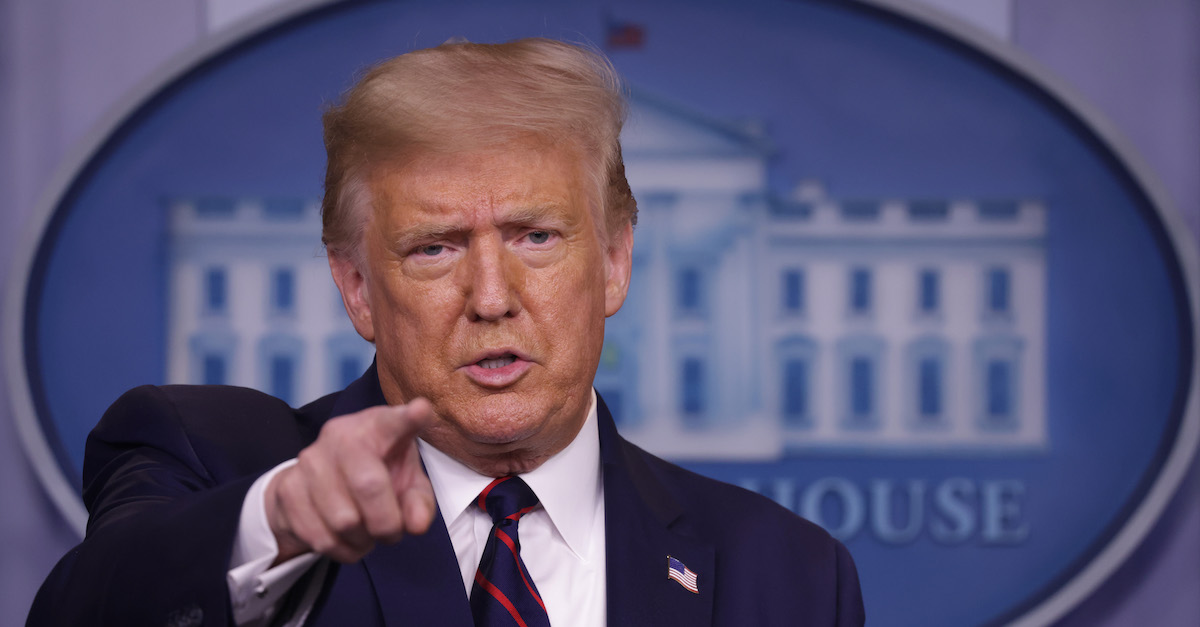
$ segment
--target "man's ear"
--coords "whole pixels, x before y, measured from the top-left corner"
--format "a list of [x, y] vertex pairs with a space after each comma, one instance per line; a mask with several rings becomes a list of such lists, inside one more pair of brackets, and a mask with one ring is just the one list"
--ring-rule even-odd
[[633, 234], [633, 225], [628, 223], [617, 234], [613, 234], [606, 255], [606, 299], [605, 308], [606, 316], [612, 316], [621, 308], [627, 295], [630, 281], [632, 262]]
[[340, 292], [343, 303], [353, 325], [358, 333], [369, 342], [374, 342], [375, 335], [366, 278], [360, 270], [360, 265], [353, 260], [346, 253], [329, 251], [328, 258], [332, 276]]

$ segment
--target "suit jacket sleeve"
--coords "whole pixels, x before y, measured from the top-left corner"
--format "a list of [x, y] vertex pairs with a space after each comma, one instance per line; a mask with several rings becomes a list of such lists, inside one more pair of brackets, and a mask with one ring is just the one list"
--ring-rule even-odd
[[226, 576], [242, 503], [256, 476], [296, 453], [303, 444], [290, 408], [271, 397], [238, 388], [142, 386], [125, 394], [108, 410], [87, 440], [84, 473], [84, 500], [90, 514], [85, 540], [58, 563], [36, 596], [27, 625], [210, 625], [232, 623]]

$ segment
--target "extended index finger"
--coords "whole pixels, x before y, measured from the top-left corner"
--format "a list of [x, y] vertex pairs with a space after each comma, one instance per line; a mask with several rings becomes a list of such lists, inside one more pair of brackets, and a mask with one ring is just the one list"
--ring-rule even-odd
[[405, 405], [397, 405], [377, 408], [374, 424], [375, 430], [386, 451], [391, 452], [410, 444], [429, 423], [433, 416], [431, 404], [425, 398], [418, 398]]

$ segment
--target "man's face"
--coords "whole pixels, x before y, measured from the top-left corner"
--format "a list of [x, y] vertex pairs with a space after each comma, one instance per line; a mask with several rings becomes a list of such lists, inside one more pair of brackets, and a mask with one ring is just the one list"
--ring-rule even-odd
[[423, 437], [436, 447], [483, 473], [497, 475], [530, 470], [571, 442], [586, 416], [591, 386], [602, 345], [605, 318], [620, 309], [628, 287], [632, 229], [613, 235], [610, 246], [601, 243], [578, 160], [572, 151], [529, 142], [513, 144], [492, 152], [426, 155], [378, 173], [369, 181], [375, 206], [364, 235], [362, 268], [333, 256], [330, 264], [357, 331], [376, 344], [380, 380], [387, 401], [400, 404], [421, 396], [431, 400], [437, 418]]

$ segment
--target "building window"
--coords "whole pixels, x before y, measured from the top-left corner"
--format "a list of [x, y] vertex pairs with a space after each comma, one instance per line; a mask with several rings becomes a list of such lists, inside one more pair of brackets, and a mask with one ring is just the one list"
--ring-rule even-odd
[[943, 222], [948, 219], [950, 212], [950, 208], [949, 203], [943, 200], [916, 200], [908, 203], [908, 214], [915, 222]]
[[796, 358], [785, 360], [783, 370], [784, 376], [782, 406], [782, 411], [785, 422], [790, 424], [805, 423], [810, 422], [811, 414], [809, 392], [809, 364], [807, 360]]
[[1012, 364], [1005, 360], [995, 359], [989, 361], [986, 366], [985, 403], [987, 420], [994, 422], [1010, 422], [1013, 417], [1013, 405]]
[[602, 398], [614, 421], [619, 426], [623, 426], [627, 419], [624, 410], [623, 399], [623, 395], [620, 389], [609, 387], [597, 390], [598, 395]]
[[801, 269], [786, 269], [782, 275], [782, 302], [784, 314], [797, 315], [803, 313], [805, 308], [805, 275]]
[[352, 331], [347, 331], [334, 334], [325, 340], [323, 366], [326, 384], [331, 389], [343, 389], [361, 376], [372, 361], [373, 346]]
[[204, 197], [196, 200], [194, 205], [196, 214], [199, 218], [206, 219], [210, 218], [225, 219], [232, 218], [236, 212], [236, 205], [233, 199], [224, 197]]
[[703, 305], [703, 300], [701, 276], [699, 269], [692, 267], [684, 267], [677, 272], [676, 297], [677, 310], [683, 314], [694, 315], [700, 313]]
[[694, 357], [683, 358], [681, 366], [681, 378], [680, 411], [686, 422], [694, 422], [703, 415], [706, 409], [704, 396], [706, 381], [705, 365], [701, 359]]
[[302, 375], [302, 359], [305, 343], [298, 337], [286, 334], [271, 334], [261, 339], [258, 348], [259, 388], [284, 401], [293, 405], [302, 400], [298, 395], [305, 392], [298, 386]]
[[906, 349], [904, 381], [904, 407], [909, 425], [919, 428], [939, 426], [946, 426], [947, 400], [950, 388], [947, 378], [951, 373], [947, 365], [950, 353], [949, 343], [942, 336], [930, 335], [915, 340]]
[[227, 366], [225, 357], [217, 354], [208, 354], [203, 357], [202, 364], [202, 383], [206, 385], [223, 385], [227, 383]]
[[294, 221], [302, 219], [305, 207], [305, 203], [303, 200], [294, 198], [268, 198], [263, 201], [262, 206], [264, 216], [272, 220], [279, 220]]
[[940, 360], [932, 357], [926, 357], [919, 360], [917, 372], [917, 400], [918, 414], [921, 419], [926, 421], [939, 419], [943, 411], [942, 382], [942, 366]]
[[881, 214], [881, 208], [879, 202], [869, 201], [846, 201], [841, 204], [841, 213], [843, 218], [848, 221], [873, 221], [878, 220]]
[[780, 375], [778, 398], [779, 406], [778, 410], [782, 423], [788, 427], [810, 427], [814, 420], [814, 399], [816, 370], [814, 366], [816, 358], [816, 344], [811, 338], [804, 336], [794, 336], [780, 339], [774, 348]]
[[338, 380], [341, 388], [344, 388], [359, 378], [365, 370], [358, 358], [354, 356], [347, 355], [341, 357], [338, 361]]
[[1017, 428], [1019, 420], [1020, 395], [1020, 359], [1024, 344], [1019, 338], [1007, 336], [991, 336], [977, 341], [975, 348], [975, 404], [979, 428], [990, 430], [1009, 430]]
[[875, 336], [851, 336], [838, 342], [839, 365], [838, 392], [842, 427], [850, 429], [872, 428], [879, 425], [881, 410], [886, 404], [881, 396], [883, 377], [881, 369], [884, 346], [883, 340]]
[[992, 314], [1009, 314], [1011, 304], [1011, 277], [1008, 268], [996, 267], [988, 270], [986, 274], [986, 310]]
[[227, 310], [228, 297], [227, 274], [225, 268], [214, 267], [207, 270], [204, 276], [204, 296], [205, 310], [210, 313], [223, 313]]
[[271, 309], [274, 313], [283, 314], [292, 314], [295, 309], [295, 272], [289, 268], [278, 268], [271, 273], [270, 286]]
[[920, 313], [925, 314], [934, 314], [938, 312], [940, 308], [940, 275], [936, 270], [928, 269], [920, 271], [918, 281], [918, 308]]
[[980, 218], [985, 221], [1015, 221], [1019, 217], [1020, 207], [1018, 203], [1011, 201], [980, 201], [977, 206]]
[[619, 330], [609, 329], [603, 345], [593, 385], [609, 409], [614, 420], [620, 426], [631, 426], [637, 424], [640, 416], [637, 401], [639, 387], [645, 386], [646, 382], [638, 377], [636, 360], [627, 355], [624, 349], [625, 345], [635, 345], [632, 341], [621, 335]]
[[871, 271], [865, 268], [855, 268], [850, 272], [849, 299], [849, 309], [852, 314], [863, 315], [870, 313], [872, 302], [872, 276]]
[[270, 361], [270, 394], [290, 404], [294, 402], [296, 366], [294, 358], [288, 355], [274, 355]]
[[607, 338], [602, 347], [600, 359], [598, 365], [598, 370], [602, 370], [608, 372], [614, 372], [619, 371], [622, 365], [622, 352], [619, 344]]
[[679, 198], [679, 193], [667, 191], [651, 191], [638, 194], [638, 203], [639, 207], [659, 209], [669, 208], [678, 204]]
[[222, 385], [237, 383], [232, 357], [237, 346], [235, 337], [227, 332], [215, 331], [202, 331], [193, 335], [189, 341], [190, 364], [187, 382], [195, 384]]
[[873, 394], [875, 373], [873, 361], [866, 357], [856, 357], [851, 360], [850, 365], [849, 405], [851, 418], [856, 421], [864, 421], [870, 418], [873, 412], [874, 402]]

